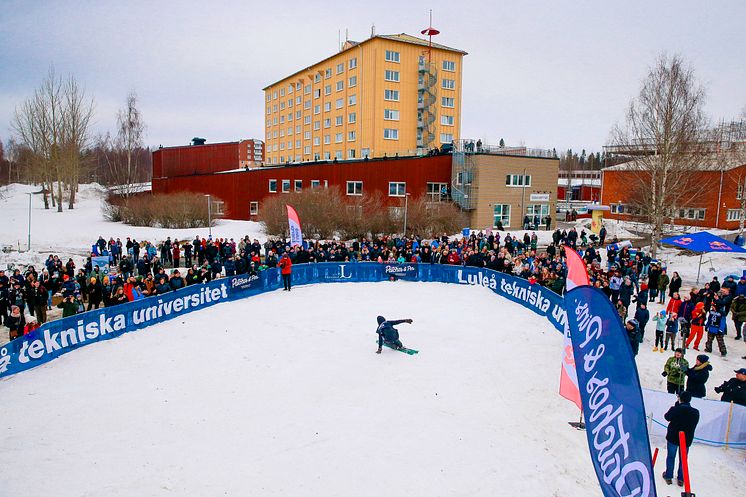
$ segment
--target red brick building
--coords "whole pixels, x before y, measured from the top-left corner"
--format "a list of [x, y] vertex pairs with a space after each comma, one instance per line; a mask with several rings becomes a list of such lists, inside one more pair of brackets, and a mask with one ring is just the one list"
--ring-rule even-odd
[[[696, 194], [692, 193], [691, 198], [687, 205], [675, 206], [674, 219], [676, 223], [709, 228], [734, 229], [739, 228], [739, 216], [743, 214], [740, 208], [744, 193], [744, 183], [746, 179], [746, 164], [743, 159], [726, 166], [704, 166], [697, 174], [695, 183], [699, 186], [705, 185], [704, 193]], [[605, 216], [613, 219], [632, 220], [636, 218], [635, 208], [631, 205], [634, 192], [634, 188], [639, 172], [632, 170], [629, 162], [602, 169], [601, 203], [610, 206], [611, 210]]]
[[357, 196], [378, 191], [382, 193], [386, 206], [403, 206], [406, 191], [414, 198], [429, 195], [435, 200], [439, 199], [441, 188], [450, 186], [452, 168], [451, 155], [399, 158], [382, 158], [334, 162], [306, 163], [278, 167], [238, 168], [235, 159], [237, 143], [221, 144], [187, 147], [162, 148], [153, 152], [153, 168], [152, 191], [156, 194], [165, 194], [186, 191], [211, 195], [216, 198], [215, 213], [233, 219], [256, 220], [263, 200], [270, 196], [315, 187], [338, 187], [344, 195]]

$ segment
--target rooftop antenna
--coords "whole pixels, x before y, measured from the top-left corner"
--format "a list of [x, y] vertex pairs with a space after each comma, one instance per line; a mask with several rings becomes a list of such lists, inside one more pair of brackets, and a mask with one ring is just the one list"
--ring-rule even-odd
[[375, 36], [375, 24], [373, 23], [371, 27], [371, 38]]
[[338, 47], [337, 45], [338, 52], [341, 51], [342, 46], [341, 43], [341, 30], [338, 29]]
[[350, 29], [346, 28], [345, 33], [345, 42], [349, 41], [349, 30]]
[[428, 63], [432, 62], [431, 61], [432, 37], [432, 36], [440, 34], [440, 31], [432, 27], [432, 9], [430, 9], [429, 14], [430, 21], [429, 23], [429, 27], [421, 31], [421, 34], [428, 36], [429, 43], [428, 48]]

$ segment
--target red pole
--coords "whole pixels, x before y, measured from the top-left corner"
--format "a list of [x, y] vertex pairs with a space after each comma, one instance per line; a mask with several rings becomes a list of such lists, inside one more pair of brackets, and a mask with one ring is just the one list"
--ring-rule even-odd
[[688, 465], [687, 452], [686, 437], [684, 431], [679, 431], [679, 440], [680, 454], [683, 472], [685, 487], [685, 495], [689, 495], [691, 493], [690, 480]]
[[656, 447], [652, 458], [652, 464], [654, 468], [656, 462], [659, 451], [659, 448]]

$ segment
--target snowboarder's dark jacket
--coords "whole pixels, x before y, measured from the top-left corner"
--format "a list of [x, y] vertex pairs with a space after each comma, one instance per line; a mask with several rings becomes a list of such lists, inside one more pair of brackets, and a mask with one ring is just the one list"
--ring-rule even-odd
[[399, 338], [399, 333], [393, 326], [407, 322], [407, 320], [399, 320], [387, 321], [381, 315], [377, 318], [379, 325], [376, 332], [379, 337], [379, 346], [382, 346], [384, 341], [387, 342], [396, 342]]

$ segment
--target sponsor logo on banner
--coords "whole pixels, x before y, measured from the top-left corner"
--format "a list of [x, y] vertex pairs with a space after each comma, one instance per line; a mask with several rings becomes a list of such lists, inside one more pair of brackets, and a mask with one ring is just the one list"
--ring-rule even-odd
[[230, 286], [231, 291], [239, 291], [246, 290], [259, 287], [261, 284], [261, 279], [256, 275], [243, 275], [232, 278]]
[[550, 198], [550, 194], [544, 193], [534, 193], [530, 194], [530, 201], [535, 202], [549, 202]]
[[352, 278], [352, 274], [348, 271], [347, 265], [343, 264], [339, 264], [336, 269], [334, 269], [327, 267], [324, 276], [325, 280], [337, 281], [341, 281], [348, 280]]
[[392, 275], [397, 277], [401, 277], [416, 278], [418, 274], [418, 270], [416, 265], [412, 264], [398, 264], [394, 265], [388, 264], [384, 268], [384, 273], [388, 275]]
[[579, 389], [586, 421], [586, 432], [590, 454], [603, 495], [607, 497], [635, 496], [640, 497], [655, 497], [656, 493], [653, 475], [645, 409], [636, 366], [627, 334], [608, 298], [600, 290], [587, 286], [580, 286], [566, 293], [565, 297]]

